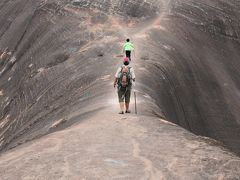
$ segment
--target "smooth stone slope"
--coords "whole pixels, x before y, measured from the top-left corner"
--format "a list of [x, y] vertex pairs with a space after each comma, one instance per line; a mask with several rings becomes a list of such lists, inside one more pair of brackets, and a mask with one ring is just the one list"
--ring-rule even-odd
[[[137, 89], [140, 94], [147, 98], [151, 105], [144, 108], [148, 115], [160, 116], [181, 126], [196, 134], [211, 137], [224, 143], [228, 148], [237, 153], [240, 149], [239, 92], [240, 76], [239, 71], [240, 47], [239, 39], [240, 29], [239, 25], [240, 9], [239, 1], [231, 0], [227, 1], [219, 0], [168, 0], [155, 0], [117, 1], [104, 1], [96, 0], [92, 1], [50, 0], [43, 1], [37, 0], [17, 0], [13, 1], [3, 0], [0, 4], [0, 135], [0, 150], [5, 151], [26, 142], [57, 130], [56, 124], [72, 124], [78, 121], [78, 117], [93, 113], [103, 108], [96, 103], [107, 98], [112, 91], [112, 77], [115, 70], [121, 61], [121, 46], [127, 36], [133, 39], [136, 45], [136, 57], [133, 62], [137, 76]], [[84, 108], [87, 106], [92, 106], [91, 110]]]
[[142, 83], [142, 90], [150, 95], [161, 109], [167, 119], [199, 135], [207, 136], [221, 141], [236, 153], [240, 153], [240, 103], [239, 99], [240, 89], [240, 73], [239, 69], [240, 65], [240, 2], [232, 0], [228, 1], [218, 0], [171, 0], [165, 11], [149, 25], [143, 26], [139, 32], [134, 31], [138, 46], [138, 62], [137, 67], [139, 78]]
[[37, 140], [27, 143], [5, 153], [0, 156], [0, 172], [2, 180], [31, 179], [73, 180], [86, 179], [123, 179], [140, 180], [147, 179], [152, 180], [169, 179], [188, 180], [209, 179], [213, 180], [226, 179], [231, 180], [240, 178], [240, 159], [234, 155], [217, 145], [215, 141], [195, 136], [182, 128], [163, 120], [156, 118], [147, 116], [125, 115], [117, 115], [115, 106], [111, 106], [97, 113], [78, 124], [63, 130], [45, 136]]

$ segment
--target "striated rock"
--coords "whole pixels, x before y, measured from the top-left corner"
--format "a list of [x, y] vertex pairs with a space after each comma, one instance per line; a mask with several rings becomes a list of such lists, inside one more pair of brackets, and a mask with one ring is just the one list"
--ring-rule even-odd
[[[108, 82], [99, 82], [98, 78], [109, 74], [115, 66], [110, 54], [116, 51], [119, 47], [110, 39], [115, 39], [103, 28], [94, 29], [90, 20], [94, 16], [84, 12], [79, 12], [72, 7], [67, 7], [67, 1], [59, 3], [52, 1], [43, 2], [37, 1], [25, 1], [19, 0], [13, 2], [1, 1], [1, 17], [0, 24], [2, 24], [0, 31], [1, 36], [0, 41], [0, 49], [10, 48], [8, 49], [13, 52], [11, 59], [5, 60], [0, 69], [0, 85], [3, 90], [4, 94], [0, 99], [0, 122], [3, 122], [6, 117], [9, 119], [0, 130], [1, 149], [8, 149], [49, 132], [53, 124], [60, 119], [71, 119], [69, 113], [81, 110], [78, 114], [85, 113], [82, 108], [86, 106], [85, 102], [93, 103], [92, 98], [102, 98], [103, 94], [107, 93], [107, 89], [99, 88]], [[101, 48], [99, 45], [107, 47], [109, 52], [104, 57], [99, 59], [99, 54], [96, 52]], [[103, 70], [92, 74], [92, 69], [96, 69], [96, 67]], [[108, 42], [104, 41], [105, 34], [109, 37]], [[109, 63], [109, 67], [105, 68], [105, 63]]]
[[[70, 126], [89, 116], [93, 116], [102, 108], [111, 106], [112, 101], [116, 102], [112, 93], [112, 77], [121, 61], [122, 42], [129, 36], [136, 44], [136, 56], [132, 62], [137, 74], [137, 84], [136, 89], [139, 98], [140, 114], [162, 117], [183, 127], [198, 135], [211, 137], [221, 142], [234, 152], [239, 153], [240, 148], [239, 95], [239, 72], [240, 46], [239, 39], [240, 29], [239, 24], [240, 6], [238, 1], [208, 0], [172, 0], [166, 1], [156, 0], [116, 1], [88, 1], [48, 0], [44, 1], [26, 0], [0, 1], [0, 48], [1, 52], [0, 73], [0, 87], [1, 91], [0, 102], [0, 150], [5, 151], [36, 138]], [[233, 179], [239, 174], [235, 173]], [[238, 163], [232, 167], [238, 167]], [[173, 128], [177, 131], [177, 127]], [[181, 151], [180, 147], [177, 151]], [[217, 147], [216, 151], [220, 151]]]
[[145, 64], [146, 71], [139, 71], [141, 81], [147, 84], [145, 92], [149, 92], [163, 111], [167, 119], [182, 126], [199, 135], [208, 136], [221, 141], [234, 151], [239, 153], [240, 147], [239, 139], [240, 131], [239, 112], [238, 110], [240, 105], [238, 100], [239, 94], [239, 73], [238, 69], [240, 54], [240, 45], [239, 41], [240, 27], [239, 14], [240, 4], [236, 1], [197, 1], [189, 0], [179, 1], [175, 0], [169, 4], [169, 11], [156, 21], [154, 27], [148, 29], [145, 33], [145, 38], [141, 38], [140, 53], [140, 57], [144, 57], [148, 55], [148, 59], [140, 58], [139, 64]]
[[76, 6], [78, 6], [82, 8], [93, 9], [97, 9], [102, 11], [106, 13], [115, 14], [121, 15], [127, 17], [133, 17], [137, 18], [156, 15], [160, 10], [163, 5], [163, 2], [159, 0], [140, 0], [136, 1], [130, 0], [125, 0], [121, 1], [117, 0], [109, 0], [105, 1], [99, 0], [72, 0], [72, 4]]

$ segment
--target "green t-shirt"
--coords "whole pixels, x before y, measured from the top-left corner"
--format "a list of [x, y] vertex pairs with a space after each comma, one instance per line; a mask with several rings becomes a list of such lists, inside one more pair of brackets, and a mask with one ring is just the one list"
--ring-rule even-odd
[[126, 42], [124, 45], [124, 50], [126, 51], [130, 51], [134, 50], [134, 46], [133, 43], [129, 42]]

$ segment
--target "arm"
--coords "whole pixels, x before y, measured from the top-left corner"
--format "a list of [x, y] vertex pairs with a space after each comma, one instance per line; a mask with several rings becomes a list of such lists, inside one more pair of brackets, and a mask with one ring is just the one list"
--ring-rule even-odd
[[125, 52], [125, 48], [126, 44], [124, 44], [123, 47], [123, 54]]
[[121, 68], [118, 68], [118, 69], [115, 75], [114, 80], [114, 89], [116, 87], [118, 80], [118, 75], [121, 70]]
[[114, 83], [114, 88], [115, 88], [118, 80], [115, 76]]
[[132, 43], [131, 42], [131, 46], [134, 51], [134, 44]]
[[135, 48], [133, 43], [131, 43], [132, 50], [134, 54], [134, 58], [135, 56]]
[[132, 67], [130, 72], [131, 74], [131, 76], [133, 81], [135, 82], [135, 77], [136, 79], [135, 75], [134, 70]]

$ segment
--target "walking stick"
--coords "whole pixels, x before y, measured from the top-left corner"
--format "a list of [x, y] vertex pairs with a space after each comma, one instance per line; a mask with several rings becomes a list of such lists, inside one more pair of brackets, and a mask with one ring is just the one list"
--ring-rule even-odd
[[136, 100], [137, 102], [136, 97], [136, 92], [134, 90], [134, 94], [135, 104], [135, 114], [137, 114], [137, 105]]

